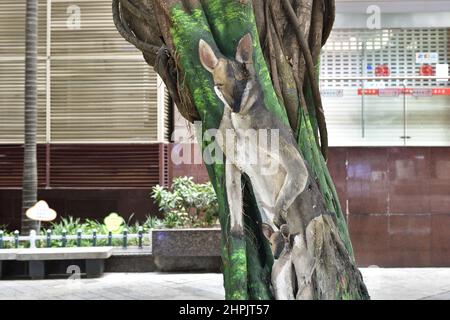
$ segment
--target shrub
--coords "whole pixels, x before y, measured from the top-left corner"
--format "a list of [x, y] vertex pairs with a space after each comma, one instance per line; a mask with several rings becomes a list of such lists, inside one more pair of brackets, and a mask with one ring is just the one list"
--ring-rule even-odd
[[174, 180], [170, 189], [158, 185], [152, 188], [152, 197], [158, 205], [160, 210], [164, 214], [163, 225], [168, 228], [197, 227], [210, 227], [217, 223], [218, 215], [218, 204], [215, 192], [210, 182], [202, 184], [193, 183], [193, 177], [179, 177]]

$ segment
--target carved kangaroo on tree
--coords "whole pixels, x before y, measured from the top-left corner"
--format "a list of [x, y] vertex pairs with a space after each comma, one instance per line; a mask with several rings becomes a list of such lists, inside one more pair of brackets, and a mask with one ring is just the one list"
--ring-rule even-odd
[[[199, 56], [202, 66], [213, 75], [215, 92], [225, 105], [223, 116], [218, 130], [220, 134], [217, 140], [219, 145], [226, 157], [226, 183], [227, 195], [230, 211], [231, 234], [235, 237], [244, 237], [241, 177], [244, 172], [250, 179], [260, 211], [264, 222], [273, 227], [287, 224], [293, 238], [290, 256], [295, 270], [298, 288], [296, 298], [301, 299], [313, 299], [313, 291], [310, 280], [315, 268], [314, 253], [318, 251], [315, 247], [315, 233], [308, 236], [307, 229], [315, 230], [314, 226], [322, 214], [326, 214], [324, 201], [312, 174], [297, 147], [297, 143], [291, 130], [270, 112], [264, 104], [263, 91], [257, 79], [253, 61], [253, 47], [251, 35], [247, 34], [239, 42], [234, 60], [218, 56], [204, 40], [199, 41]], [[273, 150], [259, 143], [247, 144], [245, 130], [279, 130], [278, 150]], [[252, 163], [230, 155], [235, 151], [249, 155], [257, 153], [259, 162]], [[279, 170], [266, 174], [261, 174], [261, 168], [263, 164], [275, 165]], [[293, 298], [288, 293], [284, 298]], [[233, 133], [232, 139], [229, 138], [229, 132]]]

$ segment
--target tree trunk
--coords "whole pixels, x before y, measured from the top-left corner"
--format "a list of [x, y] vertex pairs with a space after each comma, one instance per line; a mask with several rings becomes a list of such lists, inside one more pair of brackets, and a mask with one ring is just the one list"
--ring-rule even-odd
[[26, 11], [26, 44], [25, 48], [26, 52], [25, 65], [25, 103], [24, 126], [24, 134], [25, 138], [24, 151], [23, 179], [22, 186], [22, 216], [21, 229], [22, 233], [28, 235], [31, 230], [39, 231], [39, 223], [26, 217], [25, 212], [37, 202], [37, 164], [36, 141], [37, 119], [37, 19], [38, 9], [37, 0], [27, 0]]
[[[234, 59], [238, 43], [243, 36], [251, 33], [254, 51], [253, 63], [258, 81], [263, 92], [264, 104], [279, 121], [292, 129], [300, 151], [308, 166], [311, 179], [309, 180], [310, 192], [304, 191], [301, 196], [305, 200], [302, 205], [306, 210], [315, 211], [322, 208], [319, 216], [314, 221], [313, 253], [315, 264], [313, 271], [307, 281], [312, 283], [314, 299], [369, 299], [360, 271], [356, 268], [345, 218], [341, 208], [333, 182], [326, 165], [327, 135], [318, 86], [317, 74], [320, 50], [329, 35], [334, 19], [334, 0], [324, 0], [248, 0], [113, 0], [113, 12], [116, 25], [122, 35], [142, 51], [147, 62], [152, 65], [167, 85], [168, 90], [182, 115], [190, 121], [201, 120], [203, 131], [219, 128], [225, 107], [214, 91], [211, 75], [201, 64], [199, 58], [199, 42], [202, 38], [216, 53], [229, 59]], [[245, 220], [245, 235], [242, 239], [231, 234], [229, 224], [229, 208], [225, 183], [225, 165], [216, 163], [206, 166], [218, 197], [223, 238], [222, 253], [225, 291], [227, 299], [272, 299], [271, 271], [274, 260], [270, 246], [261, 229], [261, 217], [249, 177], [243, 176], [243, 189]], [[209, 141], [203, 141], [202, 148], [208, 152]]]

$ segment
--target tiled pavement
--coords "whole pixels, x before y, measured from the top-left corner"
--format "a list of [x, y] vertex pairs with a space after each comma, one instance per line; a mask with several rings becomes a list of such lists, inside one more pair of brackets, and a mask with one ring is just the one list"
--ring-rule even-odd
[[[198, 300], [205, 299], [223, 299], [222, 274], [201, 274], [129, 273], [109, 273], [98, 279], [69, 280], [65, 279], [34, 280], [6, 280], [0, 281], [0, 300], [7, 299], [60, 299], [64, 300], [93, 299], [184, 299]], [[373, 299], [450, 299], [450, 269], [427, 268], [421, 269], [387, 269], [371, 268], [361, 270], [370, 293]]]
[[370, 268], [366, 269], [361, 269], [367, 287], [372, 299], [399, 300], [418, 300], [423, 299], [450, 300], [450, 268], [414, 268], [410, 269], [406, 268], [394, 269], [386, 268]]

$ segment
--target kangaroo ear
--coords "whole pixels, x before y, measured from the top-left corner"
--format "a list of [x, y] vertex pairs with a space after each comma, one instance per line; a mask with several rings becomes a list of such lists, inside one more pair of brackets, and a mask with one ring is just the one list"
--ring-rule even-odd
[[262, 230], [265, 237], [266, 237], [269, 241], [271, 237], [274, 232], [273, 228], [268, 224], [264, 223], [262, 225]]
[[200, 39], [199, 46], [199, 53], [200, 61], [204, 68], [210, 72], [212, 73], [214, 69], [217, 65], [218, 64], [218, 60], [214, 52], [210, 46], [202, 39]]
[[284, 238], [285, 239], [289, 239], [290, 235], [290, 233], [289, 228], [287, 224], [285, 224], [280, 227], [280, 231]]
[[250, 64], [253, 62], [253, 47], [252, 38], [250, 33], [249, 33], [240, 39], [237, 49], [236, 56], [236, 60], [241, 63]]

